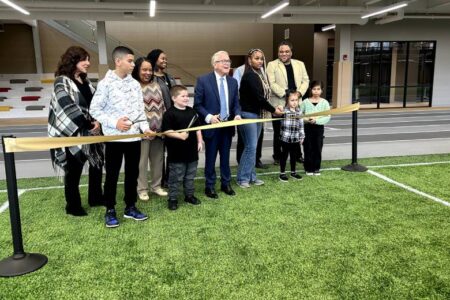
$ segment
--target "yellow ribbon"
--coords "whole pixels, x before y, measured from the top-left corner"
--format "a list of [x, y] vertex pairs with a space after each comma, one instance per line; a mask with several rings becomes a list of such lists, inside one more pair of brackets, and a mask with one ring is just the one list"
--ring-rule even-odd
[[[114, 141], [131, 138], [139, 138], [164, 135], [164, 131], [163, 133], [145, 134], [116, 135], [110, 136], [94, 136], [72, 137], [60, 137], [56, 138], [52, 137], [35, 137], [13, 138], [4, 138], [5, 148], [4, 150], [6, 153], [17, 152], [39, 151], [74, 146], [84, 144], [90, 144]], [[245, 124], [258, 123], [280, 120], [284, 118], [269, 118], [267, 119], [247, 119], [235, 120], [213, 124], [200, 126], [177, 130], [174, 132], [185, 132], [237, 126]], [[333, 115], [351, 112], [359, 109], [359, 103], [353, 104], [338, 108], [316, 113], [303, 115], [302, 118]]]

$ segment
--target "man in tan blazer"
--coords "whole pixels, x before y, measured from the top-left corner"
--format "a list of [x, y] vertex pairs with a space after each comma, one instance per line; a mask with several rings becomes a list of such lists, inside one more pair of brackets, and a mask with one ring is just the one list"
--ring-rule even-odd
[[[288, 41], [283, 41], [279, 44], [278, 51], [278, 59], [270, 62], [267, 67], [267, 73], [272, 92], [271, 99], [271, 103], [275, 108], [279, 105], [285, 106], [285, 96], [287, 90], [297, 90], [302, 96], [306, 93], [309, 86], [309, 78], [304, 63], [298, 60], [292, 59], [292, 44]], [[278, 165], [281, 152], [280, 135], [280, 121], [273, 121], [273, 130], [274, 134], [273, 139], [273, 157], [276, 165], [277, 163]], [[299, 159], [302, 163], [303, 160], [301, 152], [301, 146], [298, 152], [300, 155]]]

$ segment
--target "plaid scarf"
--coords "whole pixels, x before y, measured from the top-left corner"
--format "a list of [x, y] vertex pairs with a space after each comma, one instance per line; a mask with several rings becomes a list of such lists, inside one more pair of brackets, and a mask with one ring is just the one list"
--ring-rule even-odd
[[[82, 120], [95, 121], [90, 115], [87, 103], [74, 82], [69, 78], [65, 76], [60, 76], [55, 79], [54, 88], [50, 102], [48, 122], [48, 137], [55, 137], [88, 136], [92, 134], [88, 128], [80, 127], [76, 124], [74, 120]], [[53, 166], [57, 174], [67, 170], [67, 163], [66, 150], [68, 149], [72, 155], [78, 159], [82, 163], [88, 160], [89, 164], [98, 168], [102, 168], [104, 159], [103, 144], [99, 143], [100, 144], [80, 145], [64, 148], [51, 149], [51, 157]], [[87, 79], [92, 94], [95, 90], [89, 80]]]

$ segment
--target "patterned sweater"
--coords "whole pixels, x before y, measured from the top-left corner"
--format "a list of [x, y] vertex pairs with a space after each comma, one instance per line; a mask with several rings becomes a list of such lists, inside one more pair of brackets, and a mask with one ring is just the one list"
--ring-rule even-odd
[[148, 123], [151, 130], [157, 132], [161, 132], [162, 121], [162, 117], [166, 110], [164, 101], [160, 86], [156, 81], [155, 81], [142, 88], [142, 90], [144, 101], [145, 111], [147, 118]]
[[[319, 102], [315, 105], [311, 102], [310, 98], [304, 100], [300, 106], [301, 109], [303, 114], [308, 114], [320, 112], [328, 110], [330, 110], [329, 102], [326, 99], [320, 98]], [[317, 117], [314, 118], [316, 118], [316, 122], [315, 124], [319, 125], [323, 125], [329, 122], [330, 120], [330, 116], [321, 116]], [[308, 119], [307, 117], [306, 120]]]
[[[91, 115], [101, 123], [104, 135], [117, 135], [138, 134], [146, 130], [150, 127], [147, 122], [142, 122], [146, 117], [144, 107], [142, 91], [140, 84], [129, 75], [122, 79], [113, 71], [109, 69], [104, 79], [99, 82], [96, 92], [93, 97], [90, 109]], [[120, 131], [116, 127], [118, 120], [123, 117], [127, 117], [133, 124], [129, 130], [124, 132]], [[119, 140], [119, 142], [128, 142], [141, 140], [139, 138], [130, 138]]]

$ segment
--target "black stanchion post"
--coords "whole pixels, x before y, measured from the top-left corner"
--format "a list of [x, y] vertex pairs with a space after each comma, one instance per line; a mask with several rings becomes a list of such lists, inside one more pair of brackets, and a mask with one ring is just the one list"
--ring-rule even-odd
[[0, 261], [0, 277], [10, 277], [17, 276], [32, 272], [40, 268], [47, 263], [47, 257], [41, 254], [33, 253], [25, 253], [23, 246], [19, 204], [18, 199], [17, 184], [14, 153], [6, 153], [5, 148], [5, 138], [15, 138], [12, 136], [2, 136], [2, 140], [7, 187], [9, 206], [13, 245], [13, 255]]
[[367, 171], [367, 167], [358, 164], [357, 161], [357, 112], [356, 110], [352, 112], [352, 163], [341, 168], [343, 170], [353, 172], [363, 172]]

